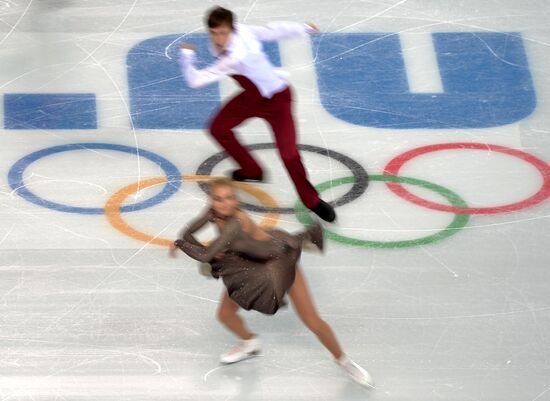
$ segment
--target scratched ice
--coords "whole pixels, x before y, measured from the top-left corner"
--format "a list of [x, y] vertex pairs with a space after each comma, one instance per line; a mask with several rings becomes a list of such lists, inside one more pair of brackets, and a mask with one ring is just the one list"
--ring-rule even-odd
[[[241, 314], [264, 341], [263, 356], [222, 368], [217, 359], [235, 340], [216, 320], [216, 310], [223, 285], [200, 275], [195, 262], [183, 256], [169, 260], [165, 245], [206, 203], [206, 197], [193, 178], [202, 162], [220, 150], [202, 129], [212, 111], [238, 89], [229, 79], [202, 91], [187, 90], [178, 72], [177, 49], [180, 41], [195, 41], [203, 60], [207, 60], [203, 13], [214, 1], [140, 1], [0, 0], [1, 107], [0, 173], [0, 398], [7, 400], [333, 400], [550, 401], [550, 209], [549, 192], [550, 134], [550, 3], [543, 1], [308, 0], [304, 1], [235, 0], [227, 3], [244, 23], [263, 24], [273, 20], [313, 21], [323, 30], [317, 37], [291, 40], [268, 46], [271, 59], [290, 73], [302, 154], [313, 183], [333, 182], [322, 190], [325, 199], [348, 199], [337, 208], [338, 222], [325, 227], [332, 232], [325, 255], [305, 254], [301, 262], [320, 314], [330, 323], [347, 353], [372, 373], [378, 387], [369, 393], [346, 378], [327, 352], [288, 308], [271, 318], [254, 313]], [[297, 197], [277, 154], [269, 147], [253, 152], [264, 162], [270, 181], [260, 186], [280, 207], [293, 208]], [[265, 123], [252, 120], [237, 130], [247, 145], [273, 142]], [[412, 150], [394, 174], [408, 194], [397, 195], [388, 187], [389, 161]], [[295, 231], [303, 224], [293, 212], [279, 215], [278, 226]], [[223, 174], [234, 165], [227, 159], [207, 165], [213, 174]], [[366, 192], [351, 183], [364, 168], [370, 178]], [[187, 176], [181, 185], [166, 186], [161, 177], [175, 173]], [[117, 214], [118, 205], [142, 204], [142, 208]], [[263, 200], [243, 191], [243, 200], [258, 205]], [[470, 147], [442, 146], [449, 143], [469, 143]], [[266, 213], [255, 211], [254, 218], [260, 222]]]

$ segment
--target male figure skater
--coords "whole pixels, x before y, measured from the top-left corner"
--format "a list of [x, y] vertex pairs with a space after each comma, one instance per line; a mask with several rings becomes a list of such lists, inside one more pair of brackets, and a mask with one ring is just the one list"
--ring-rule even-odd
[[332, 222], [337, 218], [333, 208], [319, 197], [318, 193], [309, 181], [296, 144], [296, 131], [291, 109], [292, 103], [292, 94], [288, 83], [282, 74], [275, 69], [262, 49], [261, 41], [275, 41], [280, 39], [296, 37], [319, 32], [318, 28], [312, 23], [277, 22], [262, 26], [256, 26], [237, 24], [231, 11], [217, 6], [208, 12], [206, 19], [211, 43], [210, 52], [218, 58], [216, 62], [205, 69], [199, 70], [194, 67], [195, 53], [191, 44], [185, 43], [181, 45], [181, 60], [183, 74], [189, 86], [193, 88], [201, 87], [218, 81], [225, 76], [230, 76], [236, 80], [244, 90], [221, 108], [211, 122], [209, 129], [211, 134], [230, 156], [239, 164], [241, 168], [232, 172], [232, 178], [237, 181], [262, 182], [263, 178], [262, 168], [245, 147], [238, 142], [232, 129], [253, 116], [265, 119], [271, 126], [280, 155], [304, 205], [325, 221]]

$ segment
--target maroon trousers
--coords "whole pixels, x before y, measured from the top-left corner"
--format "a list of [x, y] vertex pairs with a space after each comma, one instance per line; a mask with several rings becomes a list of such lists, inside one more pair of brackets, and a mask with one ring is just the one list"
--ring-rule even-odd
[[262, 168], [252, 156], [249, 151], [238, 142], [232, 129], [248, 119], [254, 117], [265, 119], [270, 125], [274, 134], [277, 147], [281, 158], [289, 174], [304, 205], [309, 208], [317, 206], [319, 202], [319, 194], [308, 180], [296, 143], [296, 132], [292, 112], [292, 96], [289, 88], [277, 93], [270, 99], [262, 97], [256, 86], [246, 77], [239, 75], [234, 75], [233, 77], [245, 90], [225, 104], [213, 119], [210, 126], [210, 133], [230, 156], [239, 164], [243, 171], [243, 175], [252, 177], [258, 175], [262, 172]]

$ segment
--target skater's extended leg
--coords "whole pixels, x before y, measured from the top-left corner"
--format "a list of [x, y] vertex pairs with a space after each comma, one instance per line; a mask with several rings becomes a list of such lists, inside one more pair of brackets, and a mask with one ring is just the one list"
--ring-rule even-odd
[[374, 387], [374, 383], [369, 373], [364, 369], [349, 358], [342, 350], [330, 326], [320, 318], [314, 307], [313, 302], [300, 269], [297, 269], [295, 281], [289, 292], [292, 301], [297, 313], [306, 326], [315, 333], [324, 346], [331, 352], [336, 361], [353, 380], [366, 387], [370, 388]]
[[292, 97], [290, 87], [285, 90], [275, 95], [272, 102], [272, 107], [270, 111], [265, 117], [272, 128], [280, 155], [287, 170], [304, 205], [315, 213], [325, 221], [332, 222], [336, 219], [336, 214], [332, 206], [321, 199], [317, 191], [309, 181], [298, 150], [295, 125], [292, 113]]
[[343, 354], [342, 350], [330, 326], [323, 320], [320, 317], [316, 310], [301, 270], [297, 268], [295, 280], [289, 291], [289, 295], [291, 299], [296, 312], [302, 321], [318, 338], [321, 342], [331, 353], [336, 359], [340, 358]]

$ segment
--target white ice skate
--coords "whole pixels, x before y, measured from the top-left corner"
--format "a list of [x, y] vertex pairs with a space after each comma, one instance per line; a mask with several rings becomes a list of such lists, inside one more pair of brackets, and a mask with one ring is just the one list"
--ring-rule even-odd
[[221, 364], [230, 364], [235, 363], [254, 356], [260, 352], [261, 346], [261, 342], [256, 336], [248, 340], [240, 340], [238, 344], [227, 352], [221, 355], [220, 360]]
[[365, 387], [370, 388], [374, 388], [374, 382], [372, 378], [368, 372], [345, 355], [338, 359], [337, 362], [353, 380]]

